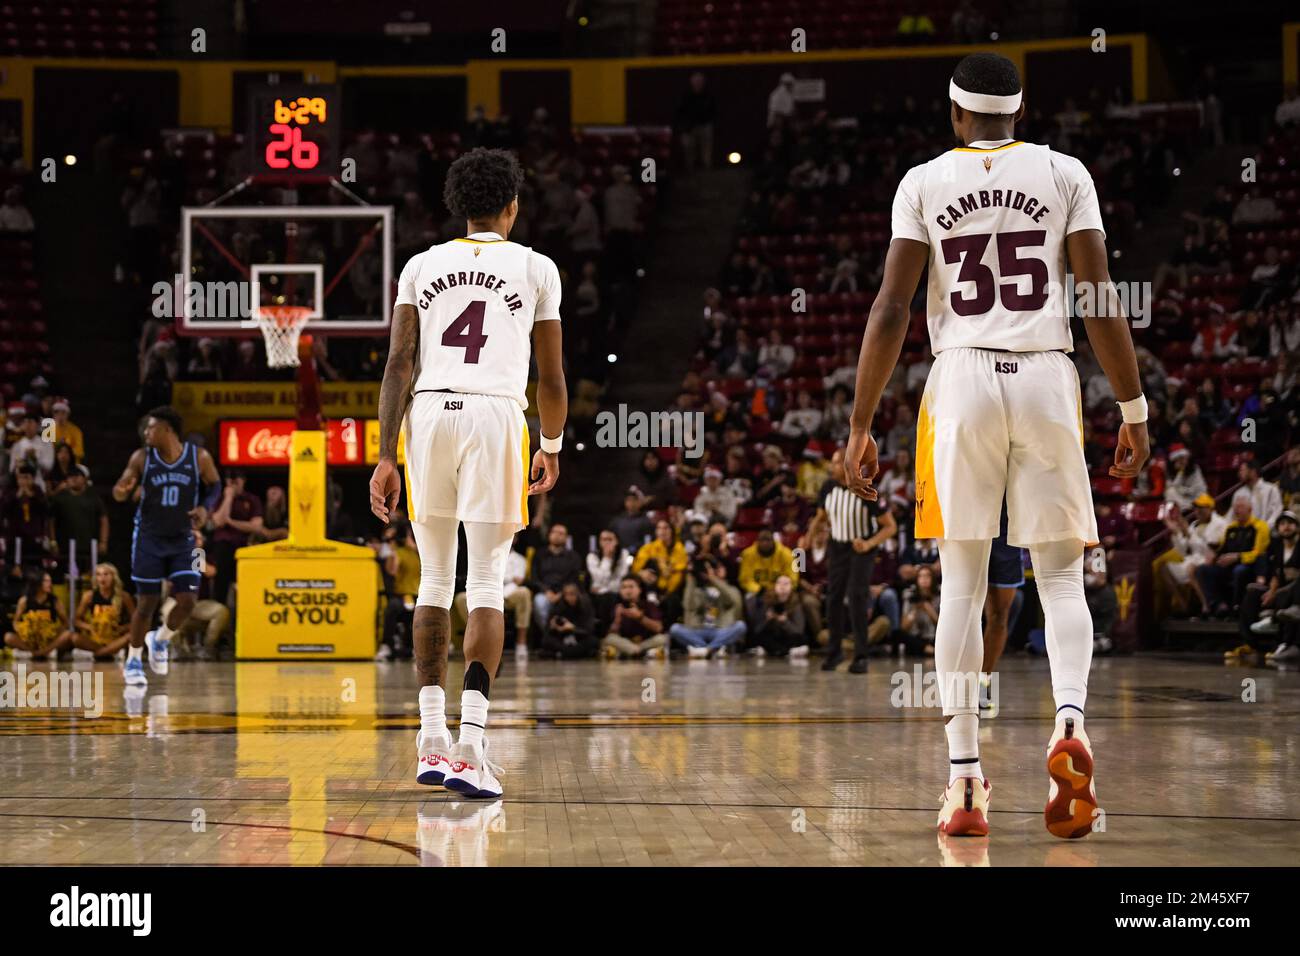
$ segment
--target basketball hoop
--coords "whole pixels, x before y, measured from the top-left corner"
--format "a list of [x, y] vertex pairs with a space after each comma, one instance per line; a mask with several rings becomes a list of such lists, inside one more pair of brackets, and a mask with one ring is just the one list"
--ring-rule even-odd
[[309, 307], [293, 305], [266, 305], [257, 308], [253, 317], [264, 337], [268, 366], [272, 368], [296, 367], [300, 365], [298, 344], [301, 333], [313, 311]]

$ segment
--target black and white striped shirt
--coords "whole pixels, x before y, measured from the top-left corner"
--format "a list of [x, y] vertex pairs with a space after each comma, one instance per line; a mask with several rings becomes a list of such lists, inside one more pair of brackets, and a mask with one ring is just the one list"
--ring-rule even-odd
[[880, 503], [861, 499], [848, 488], [831, 479], [826, 482], [819, 495], [819, 507], [825, 510], [829, 519], [831, 539], [838, 542], [850, 542], [857, 538], [868, 539], [878, 531], [881, 511]]

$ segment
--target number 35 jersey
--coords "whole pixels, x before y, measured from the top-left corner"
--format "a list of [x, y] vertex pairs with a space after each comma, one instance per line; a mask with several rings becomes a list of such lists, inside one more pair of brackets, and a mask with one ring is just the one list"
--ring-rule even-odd
[[526, 388], [531, 354], [531, 334], [534, 322], [560, 320], [561, 285], [557, 268], [550, 258], [491, 233], [479, 233], [432, 247], [412, 257], [400, 275], [396, 303], [415, 306], [419, 316], [419, 349], [414, 391], [441, 390], [507, 396], [527, 408]]
[[966, 346], [1013, 351], [1072, 350], [1066, 283], [1066, 235], [1085, 229], [1104, 231], [1094, 185], [1082, 162], [1044, 146], [1013, 141], [971, 143], [909, 170], [898, 187], [892, 210], [892, 237], [929, 244], [927, 312], [932, 352]]

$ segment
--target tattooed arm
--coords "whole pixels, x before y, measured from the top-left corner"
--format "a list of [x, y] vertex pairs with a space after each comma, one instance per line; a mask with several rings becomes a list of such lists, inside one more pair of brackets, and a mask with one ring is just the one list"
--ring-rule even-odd
[[380, 392], [378, 415], [380, 424], [380, 445], [379, 460], [370, 482], [370, 504], [372, 512], [387, 525], [400, 496], [400, 481], [396, 465], [396, 456], [399, 432], [411, 399], [419, 342], [419, 320], [416, 308], [408, 304], [399, 304], [394, 308], [389, 350]]

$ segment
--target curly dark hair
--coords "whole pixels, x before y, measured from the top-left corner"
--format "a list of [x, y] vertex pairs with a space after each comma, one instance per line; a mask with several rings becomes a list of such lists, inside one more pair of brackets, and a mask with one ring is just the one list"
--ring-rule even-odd
[[518, 194], [524, 179], [524, 173], [513, 153], [503, 149], [489, 149], [480, 147], [465, 153], [452, 163], [447, 176], [444, 191], [444, 203], [453, 214], [471, 220], [489, 219], [499, 215]]
[[168, 425], [179, 438], [184, 430], [181, 416], [175, 409], [169, 406], [159, 406], [149, 410], [145, 419], [152, 418]]

